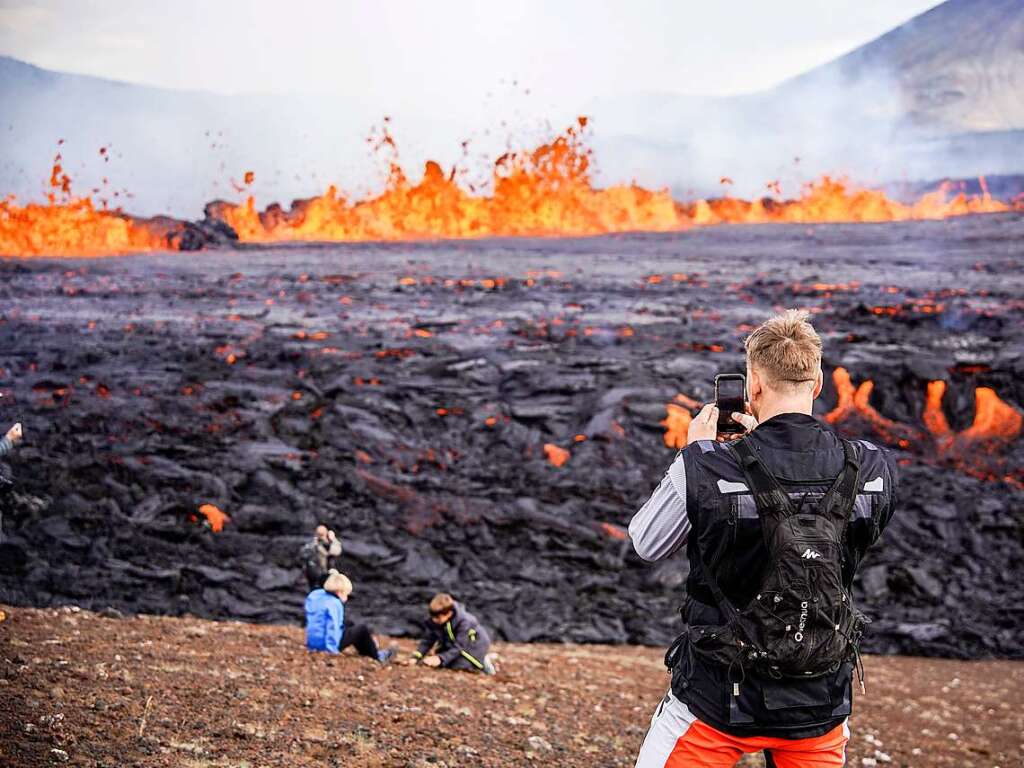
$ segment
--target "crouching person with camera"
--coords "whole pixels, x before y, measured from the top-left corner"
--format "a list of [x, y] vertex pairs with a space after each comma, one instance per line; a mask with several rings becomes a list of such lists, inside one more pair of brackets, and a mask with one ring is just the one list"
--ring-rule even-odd
[[[23, 438], [23, 432], [21, 423], [15, 423], [0, 439], [0, 459], [10, 453]], [[13, 487], [13, 480], [7, 475], [2, 466], [0, 466], [0, 542], [4, 540], [3, 525], [3, 514], [6, 504], [6, 496]]]
[[821, 341], [804, 313], [791, 310], [764, 323], [746, 339], [748, 412], [721, 413], [723, 423], [733, 418], [747, 433], [734, 440], [723, 439], [718, 407], [710, 403], [691, 421], [687, 445], [675, 458], [663, 480], [631, 522], [629, 530], [636, 551], [646, 561], [659, 561], [685, 545], [690, 568], [682, 610], [685, 628], [666, 654], [672, 687], [656, 709], [636, 764], [640, 768], [734, 765], [745, 753], [765, 751], [778, 768], [843, 766], [864, 617], [852, 605], [851, 588], [858, 564], [892, 517], [895, 501], [896, 462], [870, 441], [845, 441], [811, 415], [813, 401], [822, 390]]
[[8, 430], [0, 440], [0, 458], [13, 450], [16, 444], [22, 440], [23, 434], [21, 423], [17, 423]]

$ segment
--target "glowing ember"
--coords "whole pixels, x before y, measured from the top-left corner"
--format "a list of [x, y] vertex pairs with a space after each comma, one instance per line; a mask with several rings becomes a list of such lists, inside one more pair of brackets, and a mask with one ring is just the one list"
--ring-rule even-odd
[[199, 513], [204, 516], [208, 525], [213, 532], [218, 533], [222, 531], [226, 522], [230, 521], [230, 517], [213, 504], [204, 504], [199, 507]]
[[622, 527], [606, 522], [601, 522], [599, 526], [603, 533], [612, 538], [620, 541], [624, 541], [628, 538], [628, 534]]
[[561, 467], [568, 461], [571, 455], [569, 451], [551, 443], [544, 444], [544, 451], [548, 461], [555, 467]]

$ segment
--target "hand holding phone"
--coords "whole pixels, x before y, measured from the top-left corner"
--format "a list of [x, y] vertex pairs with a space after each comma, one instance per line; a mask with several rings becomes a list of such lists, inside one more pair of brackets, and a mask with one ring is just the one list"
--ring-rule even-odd
[[737, 422], [732, 416], [733, 413], [745, 413], [745, 376], [741, 374], [721, 374], [715, 377], [715, 405], [718, 409], [718, 415], [717, 430], [719, 434], [726, 435], [742, 434], [748, 431], [745, 425]]

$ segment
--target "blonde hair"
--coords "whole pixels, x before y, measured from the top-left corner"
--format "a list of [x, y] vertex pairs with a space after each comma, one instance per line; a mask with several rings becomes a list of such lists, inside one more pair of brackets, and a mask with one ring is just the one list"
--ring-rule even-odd
[[340, 593], [347, 597], [353, 590], [353, 585], [349, 578], [344, 574], [332, 569], [329, 573], [323, 587], [325, 591], [330, 592]]
[[446, 593], [437, 593], [431, 600], [428, 607], [431, 614], [439, 614], [453, 609], [455, 601], [451, 595]]
[[769, 319], [751, 333], [745, 341], [745, 346], [748, 364], [766, 376], [769, 385], [777, 389], [784, 384], [795, 388], [799, 383], [816, 381], [821, 363], [822, 343], [818, 334], [808, 321], [809, 313], [803, 310], [790, 309]]

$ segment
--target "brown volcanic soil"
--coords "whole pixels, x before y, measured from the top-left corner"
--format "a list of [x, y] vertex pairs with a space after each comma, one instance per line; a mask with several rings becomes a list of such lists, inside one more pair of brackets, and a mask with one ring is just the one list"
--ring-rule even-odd
[[[8, 617], [0, 625], [0, 765], [32, 767], [67, 763], [78, 766], [345, 766], [351, 768], [386, 766], [632, 766], [651, 712], [668, 684], [658, 649], [624, 646], [499, 644], [500, 672], [494, 679], [397, 665], [385, 668], [348, 653], [336, 658], [304, 651], [300, 628], [147, 616], [117, 620], [71, 607], [55, 609], [4, 608]], [[935, 766], [1018, 766], [1024, 758], [1024, 720], [1017, 696], [1024, 686], [1024, 663], [1005, 661], [968, 662], [902, 657], [868, 658], [869, 693], [859, 699], [852, 725], [850, 765]], [[399, 641], [403, 653], [412, 649], [411, 641]]]

